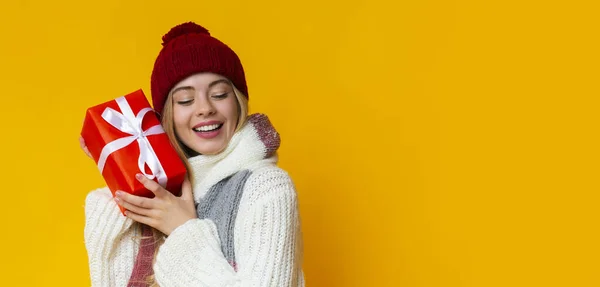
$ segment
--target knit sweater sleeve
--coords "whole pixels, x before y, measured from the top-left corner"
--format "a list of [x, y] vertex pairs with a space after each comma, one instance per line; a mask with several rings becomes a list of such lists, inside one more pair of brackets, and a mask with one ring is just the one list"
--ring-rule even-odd
[[122, 236], [132, 225], [132, 220], [122, 215], [108, 188], [103, 188], [91, 192], [86, 196], [85, 213], [86, 218], [84, 232], [85, 245], [88, 253], [89, 266], [92, 286], [124, 286], [128, 277], [131, 272], [131, 265], [133, 263], [128, 261], [133, 256], [117, 256], [125, 249], [123, 245], [130, 244], [129, 240], [123, 240]]
[[159, 250], [154, 268], [157, 281], [161, 287], [180, 286], [229, 286], [233, 287], [252, 286], [302, 286], [303, 282], [300, 265], [301, 261], [299, 221], [295, 188], [292, 182], [285, 172], [278, 170], [270, 173], [252, 174], [243, 190], [248, 198], [245, 204], [240, 206], [235, 229], [236, 270], [227, 261], [221, 250], [216, 226], [211, 220], [203, 219], [190, 220], [172, 232]]

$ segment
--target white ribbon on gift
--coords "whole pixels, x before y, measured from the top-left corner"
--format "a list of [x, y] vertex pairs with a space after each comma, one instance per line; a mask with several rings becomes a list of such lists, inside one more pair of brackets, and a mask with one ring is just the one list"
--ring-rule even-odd
[[[148, 140], [147, 136], [165, 133], [161, 125], [155, 125], [146, 130], [142, 130], [142, 121], [145, 115], [153, 109], [145, 108], [139, 111], [137, 115], [134, 114], [125, 97], [118, 97], [116, 101], [122, 113], [110, 108], [106, 108], [102, 114], [102, 118], [111, 125], [123, 132], [132, 135], [117, 139], [105, 145], [101, 152], [97, 166], [102, 174], [107, 159], [109, 155], [118, 150], [127, 146], [137, 140], [140, 151], [140, 155], [138, 159], [138, 166], [142, 174], [151, 179], [157, 178], [158, 182], [161, 186], [166, 187], [167, 179], [166, 173]], [[151, 169], [152, 174], [146, 174], [145, 164]]]

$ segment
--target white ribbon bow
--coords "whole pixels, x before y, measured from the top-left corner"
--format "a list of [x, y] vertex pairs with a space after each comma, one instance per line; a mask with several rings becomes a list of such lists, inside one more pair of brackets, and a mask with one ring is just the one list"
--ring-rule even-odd
[[[167, 181], [167, 176], [156, 154], [148, 141], [147, 136], [165, 133], [161, 125], [156, 125], [144, 131], [142, 129], [142, 121], [146, 113], [153, 110], [150, 108], [144, 108], [135, 116], [125, 97], [118, 97], [116, 101], [122, 113], [110, 108], [106, 108], [102, 114], [102, 118], [111, 125], [123, 132], [132, 135], [117, 139], [105, 145], [101, 152], [97, 166], [102, 174], [107, 159], [110, 154], [118, 150], [127, 146], [137, 140], [140, 151], [140, 155], [138, 159], [138, 166], [142, 174], [151, 179], [157, 178], [158, 182], [161, 186], [166, 187]], [[145, 164], [147, 164], [152, 174], [145, 173]]]

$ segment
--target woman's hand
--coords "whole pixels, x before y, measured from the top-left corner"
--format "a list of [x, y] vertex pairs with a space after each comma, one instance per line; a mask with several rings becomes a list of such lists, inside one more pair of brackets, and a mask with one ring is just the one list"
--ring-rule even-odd
[[92, 157], [89, 151], [83, 138], [83, 137], [80, 136], [79, 139], [80, 145], [85, 154], [90, 158], [92, 158]]
[[197, 218], [197, 214], [193, 197], [191, 185], [187, 177], [185, 179], [182, 186], [182, 193], [180, 197], [175, 196], [157, 183], [141, 174], [137, 174], [136, 179], [142, 183], [147, 189], [154, 193], [155, 198], [149, 198], [132, 195], [122, 191], [117, 191], [115, 201], [124, 208], [126, 209], [125, 215], [133, 220], [150, 226], [160, 231], [166, 235], [170, 235], [171, 232], [189, 220]]

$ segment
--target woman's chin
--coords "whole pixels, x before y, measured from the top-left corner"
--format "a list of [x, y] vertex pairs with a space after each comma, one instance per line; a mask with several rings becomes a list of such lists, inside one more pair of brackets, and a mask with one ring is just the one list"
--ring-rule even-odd
[[225, 148], [225, 146], [223, 145], [212, 145], [208, 146], [204, 146], [198, 147], [193, 148], [193, 150], [200, 154], [205, 155], [215, 155], [221, 153]]

